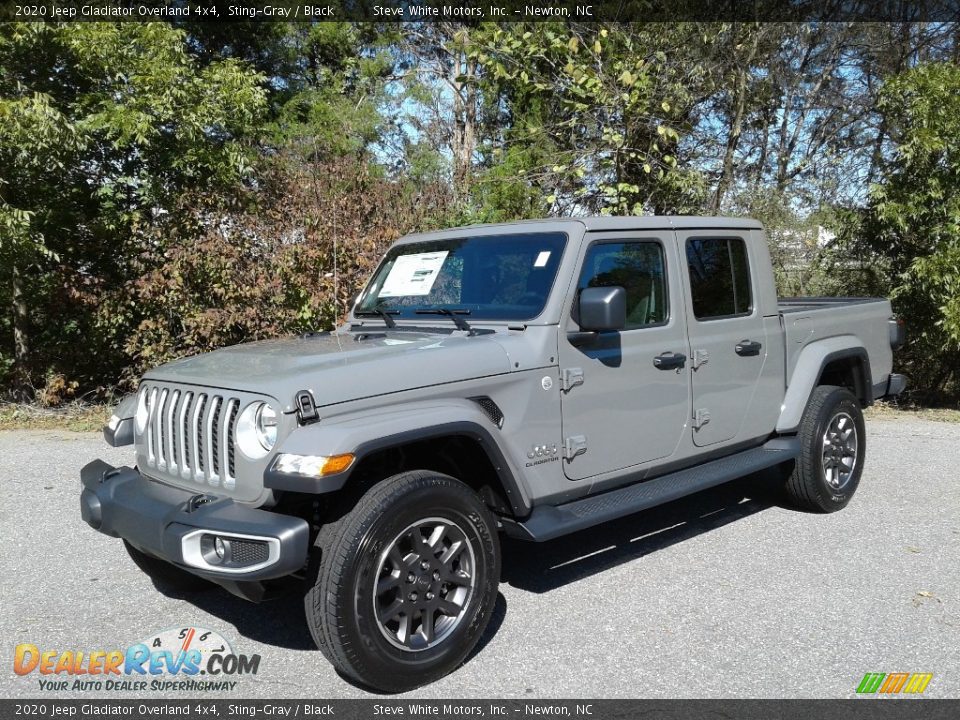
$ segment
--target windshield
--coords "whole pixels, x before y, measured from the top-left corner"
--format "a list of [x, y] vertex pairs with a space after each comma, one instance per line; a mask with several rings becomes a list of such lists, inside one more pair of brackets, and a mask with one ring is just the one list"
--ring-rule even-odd
[[390, 250], [355, 307], [357, 314], [386, 312], [397, 318], [424, 318], [423, 311], [452, 310], [476, 320], [529, 320], [540, 314], [544, 307], [555, 277], [567, 238], [564, 233], [533, 233], [439, 240], [395, 246]]

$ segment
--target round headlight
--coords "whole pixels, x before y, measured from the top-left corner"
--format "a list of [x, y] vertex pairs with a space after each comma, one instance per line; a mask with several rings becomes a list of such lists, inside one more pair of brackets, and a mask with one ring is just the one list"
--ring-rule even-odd
[[276, 442], [277, 438], [277, 415], [274, 409], [266, 404], [262, 404], [257, 412], [255, 424], [258, 440], [263, 447], [268, 451], [272, 449]]
[[276, 443], [277, 437], [277, 412], [265, 402], [254, 402], [247, 406], [239, 415], [236, 427], [236, 440], [237, 446], [248, 458], [257, 459], [266, 456]]
[[139, 394], [135, 416], [135, 424], [137, 433], [141, 435], [144, 431], [149, 417], [149, 410], [148, 391], [144, 387]]

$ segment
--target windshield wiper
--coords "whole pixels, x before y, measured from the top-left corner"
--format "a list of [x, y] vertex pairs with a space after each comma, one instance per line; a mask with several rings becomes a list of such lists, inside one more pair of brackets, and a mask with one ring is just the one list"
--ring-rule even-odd
[[374, 308], [376, 309], [365, 311], [355, 311], [354, 314], [357, 317], [380, 317], [384, 322], [388, 329], [392, 329], [396, 327], [396, 324], [391, 315], [399, 315], [401, 312], [394, 310], [392, 311], [379, 308]]
[[423, 308], [415, 310], [415, 314], [422, 315], [442, 315], [450, 318], [459, 330], [465, 331], [472, 336], [476, 333], [462, 316], [472, 314], [469, 309], [431, 308]]

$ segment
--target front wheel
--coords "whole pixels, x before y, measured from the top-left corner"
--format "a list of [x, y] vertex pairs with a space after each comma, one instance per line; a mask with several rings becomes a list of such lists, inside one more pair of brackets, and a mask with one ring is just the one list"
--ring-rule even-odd
[[865, 425], [859, 402], [849, 390], [834, 386], [818, 386], [813, 391], [802, 419], [798, 435], [801, 445], [801, 450], [786, 484], [787, 494], [796, 505], [815, 512], [834, 512], [846, 506], [854, 494], [860, 481], [865, 453]]
[[306, 618], [314, 641], [339, 672], [363, 684], [387, 692], [402, 692], [436, 680], [456, 668], [473, 648], [487, 625], [495, 603], [500, 573], [500, 553], [494, 518], [474, 491], [452, 477], [427, 471], [410, 471], [389, 478], [368, 491], [351, 511], [334, 523], [323, 527], [317, 539], [320, 555], [314, 584], [305, 595]]

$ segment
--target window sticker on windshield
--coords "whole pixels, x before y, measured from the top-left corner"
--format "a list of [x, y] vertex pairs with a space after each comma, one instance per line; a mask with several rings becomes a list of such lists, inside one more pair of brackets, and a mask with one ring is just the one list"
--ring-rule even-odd
[[422, 253], [399, 256], [395, 261], [379, 293], [379, 297], [423, 296], [429, 294], [438, 276], [449, 251]]
[[552, 251], [541, 251], [538, 255], [533, 266], [538, 268], [545, 267], [549, 260]]

